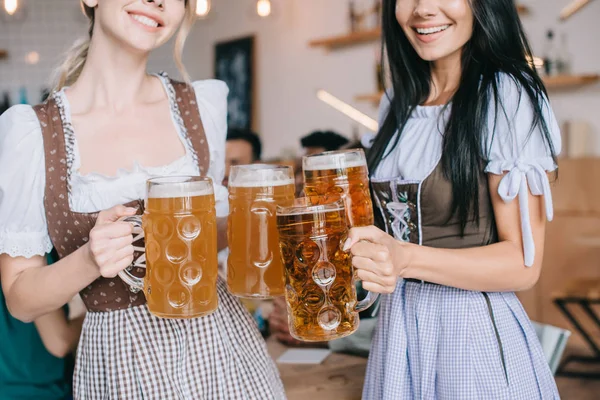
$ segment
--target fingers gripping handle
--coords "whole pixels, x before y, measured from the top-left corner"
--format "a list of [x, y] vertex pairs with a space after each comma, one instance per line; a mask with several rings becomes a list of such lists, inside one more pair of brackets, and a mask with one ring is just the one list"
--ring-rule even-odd
[[[137, 259], [130, 266], [118, 273], [118, 275], [125, 283], [129, 285], [132, 292], [136, 293], [144, 290], [144, 279], [132, 275], [130, 271], [134, 266], [145, 267], [145, 263], [139, 264]], [[142, 220], [142, 216], [136, 215], [137, 216], [126, 217], [121, 219], [122, 221], [127, 222], [133, 225], [134, 242], [139, 239], [143, 238]], [[136, 251], [146, 252], [144, 248], [138, 248], [134, 247], [135, 252]], [[145, 256], [143, 254], [140, 259]]]

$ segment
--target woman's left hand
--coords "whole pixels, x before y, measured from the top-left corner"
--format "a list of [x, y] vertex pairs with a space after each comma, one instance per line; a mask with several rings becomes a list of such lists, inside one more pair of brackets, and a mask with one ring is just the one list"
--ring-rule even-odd
[[357, 276], [363, 283], [363, 289], [377, 293], [392, 293], [395, 289], [397, 280], [408, 264], [408, 256], [406, 247], [401, 242], [374, 226], [351, 228], [348, 238], [344, 246], [345, 251], [350, 249], [353, 256], [353, 265], [356, 269]]

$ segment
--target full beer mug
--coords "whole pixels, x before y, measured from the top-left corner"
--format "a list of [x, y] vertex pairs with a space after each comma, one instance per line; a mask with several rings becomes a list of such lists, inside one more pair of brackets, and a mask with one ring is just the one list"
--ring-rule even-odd
[[146, 274], [144, 278], [135, 277], [127, 269], [119, 273], [120, 278], [131, 286], [132, 290], [143, 290], [151, 313], [159, 317], [168, 318], [191, 318], [209, 315], [217, 309], [218, 302], [216, 286], [218, 268], [217, 255], [217, 233], [214, 192], [212, 179], [203, 177], [161, 177], [148, 180], [147, 185], [144, 215], [125, 218], [124, 220], [142, 228], [145, 239]]
[[359, 328], [359, 312], [369, 308], [379, 296], [368, 292], [366, 298], [359, 302], [357, 298], [351, 254], [342, 250], [348, 234], [348, 225], [343, 201], [317, 205], [312, 205], [309, 198], [302, 198], [297, 200], [293, 207], [277, 207], [277, 224], [279, 232], [281, 257], [284, 265], [286, 282], [286, 298], [289, 316], [289, 326], [291, 335], [298, 340], [309, 341], [326, 341], [350, 335]]
[[369, 178], [366, 158], [362, 149], [352, 149], [328, 152], [303, 157], [304, 189], [305, 195], [310, 198], [313, 204], [324, 202], [327, 203], [337, 199], [343, 199], [346, 208], [349, 227], [369, 226], [374, 224], [373, 209], [369, 186]]
[[236, 296], [246, 298], [270, 298], [284, 295], [284, 273], [279, 251], [279, 238], [276, 222], [276, 206], [292, 206], [295, 196], [294, 174], [291, 167], [274, 165], [256, 164], [235, 166], [231, 167], [229, 183], [229, 196], [230, 212], [228, 220], [228, 240], [230, 251], [228, 258], [227, 281], [229, 291]]

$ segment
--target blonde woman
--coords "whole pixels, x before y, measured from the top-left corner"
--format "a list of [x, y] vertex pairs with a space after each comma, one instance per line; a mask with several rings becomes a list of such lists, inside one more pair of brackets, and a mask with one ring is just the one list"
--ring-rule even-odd
[[[142, 294], [133, 294], [116, 276], [133, 258], [131, 227], [118, 218], [134, 214], [144, 195], [145, 181], [155, 175], [208, 175], [214, 179], [218, 218], [227, 216], [227, 190], [218, 184], [223, 179], [226, 130], [226, 85], [217, 81], [197, 81], [190, 85], [172, 81], [163, 75], [146, 74], [148, 53], [166, 43], [178, 30], [175, 58], [181, 69], [181, 50], [194, 19], [195, 0], [83, 0], [83, 8], [90, 21], [89, 39], [75, 46], [62, 68], [56, 91], [47, 102], [37, 107], [15, 106], [0, 117], [0, 262], [3, 289], [12, 315], [28, 322], [62, 306], [80, 291], [88, 310], [78, 351], [74, 382], [75, 399], [280, 399], [285, 397], [278, 373], [253, 322], [237, 301], [228, 294], [222, 282], [218, 282], [219, 310], [207, 317], [188, 320], [160, 319], [149, 314]], [[43, 255], [54, 246], [62, 258], [49, 268]], [[221, 238], [225, 224], [220, 223]]]

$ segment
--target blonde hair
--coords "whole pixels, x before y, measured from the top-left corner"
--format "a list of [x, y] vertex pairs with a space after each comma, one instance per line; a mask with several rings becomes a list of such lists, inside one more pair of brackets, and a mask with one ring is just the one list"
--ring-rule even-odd
[[[95, 20], [95, 9], [87, 6], [81, 1], [82, 10], [89, 21], [88, 35], [86, 37], [76, 41], [72, 47], [67, 51], [65, 59], [55, 72], [53, 81], [53, 85], [54, 90], [59, 90], [66, 86], [72, 85], [79, 77], [84, 67], [86, 62], [94, 28]], [[196, 19], [195, 12], [197, 0], [186, 0], [186, 6], [185, 15], [175, 41], [174, 52], [174, 58], [176, 65], [184, 80], [189, 83], [190, 79], [189, 75], [183, 63], [182, 56], [185, 43]]]

